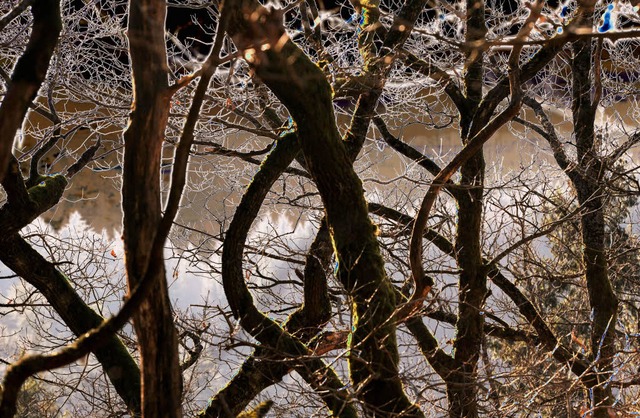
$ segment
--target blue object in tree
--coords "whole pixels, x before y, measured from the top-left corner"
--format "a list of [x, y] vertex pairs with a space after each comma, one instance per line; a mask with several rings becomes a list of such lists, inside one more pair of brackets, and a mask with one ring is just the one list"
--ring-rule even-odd
[[359, 34], [364, 23], [364, 16], [363, 14], [353, 13], [345, 22], [348, 24], [352, 24], [357, 22], [358, 26], [357, 30], [356, 28], [356, 33]]
[[614, 8], [614, 4], [609, 4], [603, 15], [601, 20], [602, 24], [598, 27], [598, 31], [599, 33], [603, 33], [607, 32], [612, 29], [612, 12]]
[[353, 13], [345, 22], [349, 24], [354, 22], [358, 21], [359, 15], [358, 13]]
[[286, 135], [294, 132], [296, 128], [293, 120], [291, 116], [289, 116], [286, 122], [286, 126], [282, 128], [282, 130], [279, 135], [281, 137], [287, 136]]

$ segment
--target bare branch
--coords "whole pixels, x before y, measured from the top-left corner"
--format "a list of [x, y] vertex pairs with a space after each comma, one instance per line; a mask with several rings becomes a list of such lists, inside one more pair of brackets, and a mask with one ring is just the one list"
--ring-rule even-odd
[[23, 0], [9, 12], [3, 16], [0, 20], [0, 31], [4, 30], [5, 28], [10, 22], [21, 14], [29, 7], [33, 4], [35, 0]]
[[33, 27], [30, 40], [25, 51], [18, 61], [13, 71], [11, 80], [0, 107], [0, 173], [0, 182], [4, 177], [12, 151], [15, 135], [22, 124], [30, 104], [34, 99], [45, 77], [62, 25], [60, 14], [60, 5], [58, 0], [44, 0], [35, 2], [31, 8], [33, 16]]

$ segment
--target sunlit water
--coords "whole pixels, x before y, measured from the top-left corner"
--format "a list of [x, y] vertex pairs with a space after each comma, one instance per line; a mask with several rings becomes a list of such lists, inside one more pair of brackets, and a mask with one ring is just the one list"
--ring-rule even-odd
[[[116, 312], [125, 293], [121, 216], [119, 185], [120, 167], [112, 165], [109, 169], [87, 168], [73, 180], [62, 201], [22, 232], [46, 234], [57, 240], [72, 242], [92, 242], [82, 261], [69, 252], [69, 260], [85, 263], [93, 256], [98, 260], [100, 272], [93, 271], [91, 276], [101, 275], [112, 289], [105, 301], [96, 302], [96, 294], [86, 293], [86, 299], [105, 316]], [[509, 188], [515, 178], [541, 176], [542, 181], [565, 182], [563, 175], [554, 164], [547, 147], [535, 140], [518, 138], [505, 128], [484, 147], [487, 164], [487, 184], [489, 193], [498, 193], [497, 200], [506, 207], [517, 195], [490, 189], [501, 185]], [[165, 253], [170, 292], [176, 310], [189, 317], [207, 319], [203, 307], [227, 311], [227, 305], [219, 276], [207, 272], [207, 265], [198, 265], [187, 254], [197, 248], [188, 241], [201, 233], [184, 229], [182, 236], [173, 239], [180, 244], [180, 251], [169, 243]], [[214, 175], [206, 187], [194, 187], [187, 191], [176, 223], [193, 227], [212, 238], [208, 246], [213, 252], [204, 260], [219, 266], [219, 247], [220, 220], [229, 221], [244, 185], [236, 184], [235, 191], [226, 190], [226, 179]], [[192, 386], [206, 385], [206, 389], [194, 394], [197, 405], [204, 406], [208, 397], [228, 381], [251, 348], [246, 346], [228, 350], [221, 343], [232, 335], [239, 341], [249, 341], [248, 336], [218, 315], [210, 325], [213, 335], [219, 335], [218, 341], [213, 337], [192, 378]], [[366, 150], [359, 166], [369, 200], [383, 202], [396, 187], [407, 188], [403, 193], [413, 196], [414, 206], [422, 198], [427, 186], [412, 190], [410, 184], [393, 181], [417, 169], [416, 164], [399, 156], [387, 147], [375, 142]], [[27, 310], [4, 315], [0, 320], [3, 339], [2, 357], [15, 360], [22, 340], [29, 339], [31, 344], [49, 344], [30, 331], [30, 325], [37, 321], [40, 327], [57, 329], [61, 338], [71, 338], [67, 330], [53, 318], [36, 318], [34, 313]], [[298, 212], [286, 211], [274, 207], [273, 211], [265, 213], [255, 222], [252, 237], [275, 232], [286, 233], [288, 244], [304, 253], [314, 238], [315, 226]], [[443, 166], [460, 148], [455, 130], [446, 130], [435, 136], [407, 129], [402, 133], [413, 146]], [[0, 280], [0, 292], [4, 301], [19, 300], [28, 290], [4, 266], [0, 266], [0, 275], [7, 278]], [[257, 257], [261, 269], [276, 278], [286, 279], [292, 276], [289, 262]], [[447, 341], [452, 337], [452, 327], [434, 323], [432, 328], [446, 351], [452, 349]], [[441, 297], [455, 299], [454, 276], [442, 274], [439, 285], [445, 288]], [[492, 246], [496, 250], [509, 241], [509, 229], [497, 232], [486, 226], [496, 238]], [[292, 287], [283, 286], [278, 291], [278, 297], [286, 298], [288, 303], [295, 303], [300, 294]], [[402, 364], [404, 371], [417, 373], [419, 353], [413, 353]], [[400, 334], [401, 351], [407, 354], [416, 349], [407, 335]], [[267, 296], [256, 295], [257, 305], [268, 312], [274, 300]], [[290, 394], [280, 386], [270, 390], [269, 397], [279, 396], [286, 400]], [[499, 210], [487, 206], [486, 219], [498, 219], [501, 215]], [[428, 248], [427, 258], [437, 258], [437, 250]], [[194, 170], [190, 176], [201, 178], [202, 169]], [[539, 250], [545, 252], [545, 239], [539, 239]], [[450, 260], [448, 265], [439, 261], [439, 268], [454, 268]], [[406, 213], [413, 216], [415, 211], [407, 206]], [[48, 257], [43, 247], [38, 247], [39, 251]], [[286, 378], [290, 385], [296, 376]], [[347, 316], [342, 326], [349, 327]], [[168, 175], [163, 179], [168, 186]], [[343, 363], [339, 368], [345, 372]]]

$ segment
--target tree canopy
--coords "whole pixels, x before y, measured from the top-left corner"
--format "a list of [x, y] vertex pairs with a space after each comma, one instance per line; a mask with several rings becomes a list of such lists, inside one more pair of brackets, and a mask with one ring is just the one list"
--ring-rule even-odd
[[247, 416], [428, 417], [532, 416], [605, 418], [638, 414], [640, 313], [638, 209], [639, 179], [640, 19], [638, 2], [581, 0], [564, 2], [372, 0], [260, 2], [256, 0], [103, 0], [95, 1], [23, 0], [0, 3], [0, 92], [0, 181], [5, 195], [0, 210], [0, 261], [5, 265], [0, 303], [3, 371], [0, 417], [25, 416], [240, 417]]

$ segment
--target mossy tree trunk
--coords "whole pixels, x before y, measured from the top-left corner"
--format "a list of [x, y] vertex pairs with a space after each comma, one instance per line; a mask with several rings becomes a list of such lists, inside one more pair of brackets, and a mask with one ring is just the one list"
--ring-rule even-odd
[[[51, 176], [40, 176], [37, 184], [28, 189], [21, 173], [18, 161], [12, 157], [2, 184], [7, 196], [7, 201], [0, 209], [0, 226], [5, 233], [0, 239], [0, 261], [33, 286], [44, 296], [64, 322], [77, 337], [102, 324], [103, 319], [84, 302], [73, 287], [69, 277], [64, 274], [52, 263], [47, 260], [19, 235], [18, 231], [59, 202], [68, 183], [67, 178], [61, 175]], [[138, 366], [118, 336], [114, 334], [108, 338], [104, 345], [93, 352], [118, 393], [124, 401], [132, 415], [137, 416], [140, 411], [140, 372]]]
[[[369, 218], [362, 183], [354, 171], [348, 153], [337, 129], [333, 107], [331, 89], [324, 75], [284, 33], [280, 14], [264, 9], [255, 1], [242, 1], [235, 5], [237, 11], [230, 25], [234, 42], [245, 55], [257, 74], [289, 110], [297, 127], [305, 162], [322, 197], [327, 217], [327, 222], [339, 264], [338, 275], [353, 302], [352, 313], [353, 334], [351, 339], [349, 361], [351, 380], [368, 415], [389, 416], [400, 414], [407, 416], [423, 416], [422, 412], [407, 399], [398, 375], [398, 355], [394, 324], [391, 320], [396, 307], [395, 293], [385, 272], [375, 233], [376, 229]], [[260, 48], [261, 44], [269, 44], [270, 48]]]

